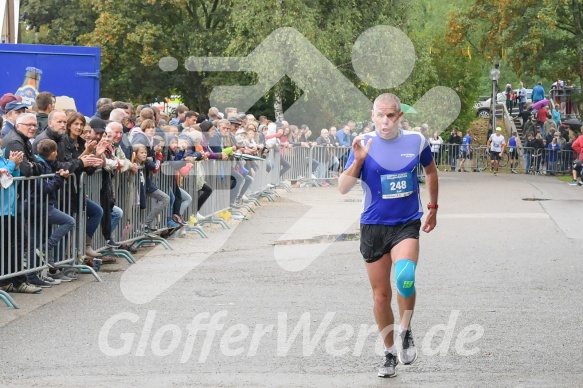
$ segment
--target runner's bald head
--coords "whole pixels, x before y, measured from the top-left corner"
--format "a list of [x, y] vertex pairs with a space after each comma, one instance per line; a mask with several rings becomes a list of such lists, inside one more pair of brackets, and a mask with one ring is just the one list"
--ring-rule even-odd
[[396, 95], [389, 93], [386, 93], [379, 95], [375, 100], [372, 108], [376, 110], [378, 104], [381, 103], [393, 103], [396, 105], [397, 113], [401, 112], [401, 105], [400, 100]]

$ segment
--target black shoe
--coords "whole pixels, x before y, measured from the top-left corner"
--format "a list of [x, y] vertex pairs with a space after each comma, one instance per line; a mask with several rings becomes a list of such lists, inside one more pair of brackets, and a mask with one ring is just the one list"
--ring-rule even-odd
[[388, 378], [396, 376], [396, 366], [398, 362], [397, 356], [390, 353], [386, 353], [383, 361], [383, 365], [379, 369], [378, 373], [378, 377]]
[[52, 286], [51, 284], [40, 279], [36, 273], [28, 276], [28, 281], [31, 285], [42, 288], [51, 288]]
[[111, 239], [109, 240], [107, 240], [106, 245], [111, 248], [116, 248], [116, 249], [121, 247], [121, 244]]

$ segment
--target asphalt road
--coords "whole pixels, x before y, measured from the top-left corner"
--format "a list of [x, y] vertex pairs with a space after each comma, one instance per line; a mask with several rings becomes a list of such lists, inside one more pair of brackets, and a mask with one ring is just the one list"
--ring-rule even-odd
[[[272, 203], [263, 202], [247, 220], [232, 222], [232, 230], [210, 230], [208, 241], [193, 235], [171, 241], [172, 252], [159, 247], [142, 253], [142, 258], [132, 267], [123, 263], [110, 267], [100, 284], [83, 274], [83, 280], [45, 290], [41, 295], [15, 295], [20, 311], [0, 305], [0, 387], [166, 387], [173, 386], [228, 387], [331, 386], [335, 387], [418, 386], [466, 387], [471, 386], [580, 386], [583, 373], [583, 342], [580, 333], [583, 275], [582, 255], [583, 187], [570, 186], [551, 177], [478, 173], [441, 173], [438, 226], [431, 234], [423, 234], [416, 283], [418, 295], [412, 330], [420, 355], [414, 366], [398, 366], [398, 376], [388, 380], [375, 377], [381, 358], [373, 320], [371, 292], [353, 233], [357, 233], [361, 194], [359, 188], [342, 197], [335, 188], [298, 188]], [[344, 233], [343, 241], [332, 242], [333, 236]]]

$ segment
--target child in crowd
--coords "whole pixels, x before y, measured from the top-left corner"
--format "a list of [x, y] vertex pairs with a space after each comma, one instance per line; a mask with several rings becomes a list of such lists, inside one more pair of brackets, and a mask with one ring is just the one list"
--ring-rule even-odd
[[167, 150], [166, 161], [168, 162], [170, 169], [168, 173], [174, 173], [173, 188], [170, 194], [170, 210], [168, 218], [168, 226], [173, 227], [179, 227], [187, 224], [183, 219], [182, 216], [192, 201], [192, 198], [189, 193], [181, 188], [184, 175], [189, 173], [194, 164], [184, 161], [184, 157], [188, 144], [186, 139], [180, 139], [174, 134], [167, 135], [166, 141], [170, 144]]
[[[36, 192], [37, 196], [34, 205], [36, 208], [37, 220], [44, 220], [43, 213], [47, 203], [47, 211], [46, 218], [49, 225], [56, 225], [45, 244], [41, 244], [45, 232], [42, 227], [44, 222], [38, 222], [36, 226], [36, 254], [46, 261], [46, 265], [52, 270], [56, 271], [54, 252], [57, 245], [67, 234], [75, 228], [76, 223], [74, 218], [58, 209], [54, 206], [58, 203], [58, 190], [62, 188], [65, 180], [69, 177], [69, 171], [60, 169], [54, 173], [55, 162], [57, 159], [57, 146], [56, 142], [50, 139], [44, 139], [38, 142], [36, 159], [42, 164], [42, 174], [51, 174], [52, 177], [38, 180], [38, 184]], [[62, 283], [60, 279], [55, 279], [44, 277], [39, 272], [28, 275], [28, 279], [31, 284], [43, 288], [47, 288], [53, 285]]]
[[151, 197], [157, 201], [155, 205], [150, 211], [146, 217], [142, 226], [143, 233], [152, 233], [156, 231], [156, 228], [152, 228], [152, 223], [163, 211], [170, 204], [170, 197], [159, 189], [152, 180], [152, 174], [157, 173], [159, 170], [162, 158], [161, 152], [156, 154], [153, 150], [149, 151], [146, 145], [148, 140], [138, 134], [133, 137], [132, 141], [134, 153], [134, 162], [143, 167], [139, 172], [140, 178], [139, 202], [141, 210], [146, 208], [146, 197]]

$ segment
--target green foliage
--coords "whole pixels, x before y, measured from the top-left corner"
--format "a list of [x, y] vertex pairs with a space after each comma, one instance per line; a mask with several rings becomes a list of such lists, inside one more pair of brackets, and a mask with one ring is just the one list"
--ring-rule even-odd
[[542, 79], [553, 81], [559, 78], [569, 81], [579, 77], [579, 82], [583, 82], [583, 34], [580, 23], [576, 21], [581, 18], [581, 6], [579, 0], [547, 0], [543, 1], [533, 0], [512, 1], [492, 0], [474, 0], [471, 6], [452, 13], [449, 18], [449, 25], [447, 37], [449, 43], [458, 47], [470, 44], [489, 62], [501, 59], [511, 67], [519, 78], [531, 85]]
[[[455, 89], [462, 101], [462, 113], [454, 125], [465, 129], [474, 115], [473, 105], [478, 95], [488, 84], [486, 59], [473, 50], [472, 60], [464, 51], [463, 45], [446, 45], [446, 17], [454, 6], [468, 7], [475, 1], [465, 0], [444, 3], [425, 0], [153, 0], [24, 0], [23, 9], [29, 13], [28, 24], [41, 33], [40, 43], [86, 45], [96, 45], [102, 48], [102, 95], [135, 102], [158, 100], [177, 93], [190, 108], [202, 111], [208, 110], [210, 93], [215, 86], [234, 85], [251, 85], [257, 81], [256, 74], [237, 72], [208, 73], [188, 71], [184, 65], [189, 57], [247, 57], [271, 33], [280, 27], [292, 27], [300, 32], [360, 90], [371, 100], [385, 90], [374, 89], [358, 78], [351, 64], [352, 47], [357, 38], [370, 27], [383, 24], [395, 26], [406, 32], [414, 43], [417, 61], [410, 77], [391, 91], [399, 95], [404, 103], [413, 104], [431, 88], [442, 85]], [[283, 97], [284, 108], [288, 107], [302, 95], [310, 96], [309, 87], [296, 85], [285, 76], [252, 109], [252, 113], [273, 115], [273, 96], [277, 89]], [[163, 72], [157, 62], [167, 56], [177, 58], [179, 66], [174, 72]], [[258, 64], [264, 72], [270, 69], [270, 58], [259, 56]], [[299, 53], [296, 62], [310, 63], [310, 55]], [[280, 55], [287, 55], [287, 42], [280, 42]], [[354, 117], [362, 112], [347, 112], [339, 120]]]

